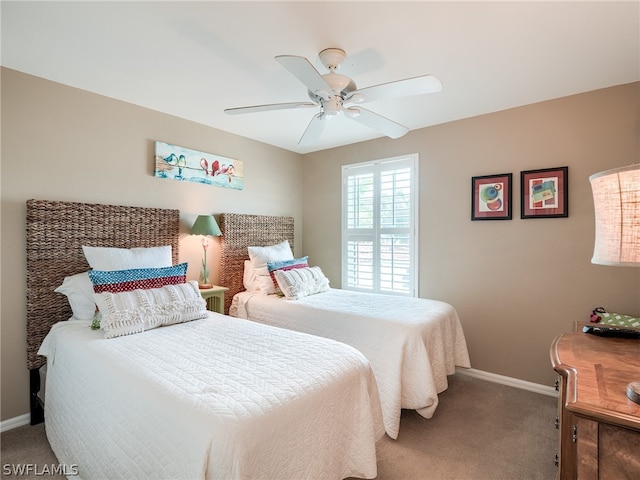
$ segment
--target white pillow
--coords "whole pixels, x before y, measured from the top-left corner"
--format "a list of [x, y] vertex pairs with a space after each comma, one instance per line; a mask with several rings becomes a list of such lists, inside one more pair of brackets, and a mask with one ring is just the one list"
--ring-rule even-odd
[[186, 322], [207, 317], [208, 315], [205, 301], [201, 295], [196, 281], [192, 281], [183, 284], [169, 285], [159, 288], [116, 293], [106, 292], [93, 295], [101, 313], [100, 325], [105, 334], [105, 338], [111, 338], [138, 333], [163, 326]]
[[94, 289], [93, 284], [90, 279], [87, 272], [65, 277], [62, 284], [53, 291], [65, 295], [71, 307], [73, 314], [72, 320], [92, 320], [94, 316], [96, 309], [94, 298]]
[[294, 259], [288, 239], [278, 244], [270, 246], [249, 246], [248, 249], [249, 256], [254, 268], [259, 285], [259, 290], [265, 294], [272, 294], [276, 293], [275, 286], [268, 270], [267, 263]]
[[285, 240], [279, 244], [268, 246], [249, 246], [248, 250], [249, 257], [255, 269], [266, 265], [267, 262], [271, 262], [285, 260], [293, 260], [293, 255], [288, 240]]
[[244, 263], [243, 284], [246, 291], [260, 291], [260, 282], [259, 282], [252, 263], [250, 260], [245, 260]]
[[318, 266], [293, 269], [289, 270], [278, 270], [274, 272], [280, 289], [288, 299], [297, 300], [306, 296], [327, 291], [330, 289], [329, 285], [329, 281]]
[[170, 246], [151, 247], [145, 248], [141, 247], [128, 249], [124, 248], [82, 246], [84, 254], [89, 264], [93, 269], [106, 271], [123, 270], [139, 268], [151, 268], [168, 267], [172, 266], [172, 247]]

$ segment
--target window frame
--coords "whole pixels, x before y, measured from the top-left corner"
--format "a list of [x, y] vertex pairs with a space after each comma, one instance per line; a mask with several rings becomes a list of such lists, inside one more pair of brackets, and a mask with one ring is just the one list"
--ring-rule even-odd
[[[342, 165], [341, 234], [341, 272], [342, 288], [347, 290], [417, 297], [419, 280], [418, 270], [419, 260], [419, 181], [419, 157], [418, 153], [404, 155], [362, 162]], [[372, 288], [363, 288], [349, 285], [349, 239], [358, 233], [348, 228], [349, 216], [349, 177], [358, 174], [367, 174], [373, 172], [373, 194], [374, 210], [373, 227], [360, 229], [362, 235], [368, 235], [372, 237], [374, 254]], [[382, 172], [398, 170], [409, 166], [410, 172], [410, 227], [395, 227], [385, 228], [380, 225], [380, 176]], [[386, 233], [391, 233], [409, 229], [409, 291], [405, 292], [381, 289], [381, 280], [380, 239]]]

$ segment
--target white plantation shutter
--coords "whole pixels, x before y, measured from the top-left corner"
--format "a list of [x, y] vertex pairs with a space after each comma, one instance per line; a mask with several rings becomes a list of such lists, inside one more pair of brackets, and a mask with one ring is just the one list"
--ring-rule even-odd
[[417, 296], [417, 277], [416, 273], [417, 257], [417, 189], [416, 185], [417, 171], [417, 154], [360, 164], [343, 166], [343, 239], [342, 288], [349, 289]]

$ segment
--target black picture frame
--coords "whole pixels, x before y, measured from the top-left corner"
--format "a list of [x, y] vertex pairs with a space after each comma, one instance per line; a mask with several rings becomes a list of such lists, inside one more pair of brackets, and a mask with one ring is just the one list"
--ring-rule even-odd
[[568, 217], [569, 213], [568, 196], [568, 166], [533, 170], [521, 171], [521, 219], [540, 218], [555, 218]]
[[492, 175], [474, 176], [471, 180], [471, 221], [488, 220], [512, 220], [512, 173], [504, 173]]

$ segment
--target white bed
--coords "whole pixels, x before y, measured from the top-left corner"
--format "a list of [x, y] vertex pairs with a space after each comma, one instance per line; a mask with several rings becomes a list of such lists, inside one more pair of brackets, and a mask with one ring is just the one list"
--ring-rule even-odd
[[274, 295], [265, 295], [258, 291], [241, 292], [234, 295], [229, 314], [258, 322], [325, 337], [349, 344], [363, 353], [371, 363], [378, 384], [386, 432], [392, 439], [398, 437], [401, 409], [413, 409], [426, 418], [431, 418], [438, 404], [438, 394], [447, 389], [447, 375], [454, 374], [456, 366], [471, 367], [464, 335], [457, 313], [451, 305], [440, 301], [330, 289], [324, 292], [306, 296], [297, 300], [291, 300]]
[[[195, 282], [186, 282], [186, 264], [178, 264], [179, 211], [173, 210], [50, 201], [28, 200], [27, 205], [27, 356], [31, 379], [31, 424], [44, 420], [47, 437], [59, 462], [78, 479], [192, 479], [375, 478], [376, 472], [375, 442], [384, 435], [381, 407], [373, 372], [367, 359], [354, 348], [334, 341], [209, 312]], [[40, 368], [47, 364], [45, 409], [40, 396]], [[99, 330], [90, 328], [98, 305], [101, 315]]]
[[372, 478], [376, 476], [375, 440], [384, 435], [375, 385], [367, 360], [358, 352], [340, 343], [211, 313], [209, 318], [106, 340], [100, 331], [91, 331], [89, 322], [72, 321], [55, 324], [39, 351], [48, 358], [46, 418], [47, 436], [60, 463], [78, 467], [79, 478], [219, 479], [316, 478], [342, 479], [350, 476]]

